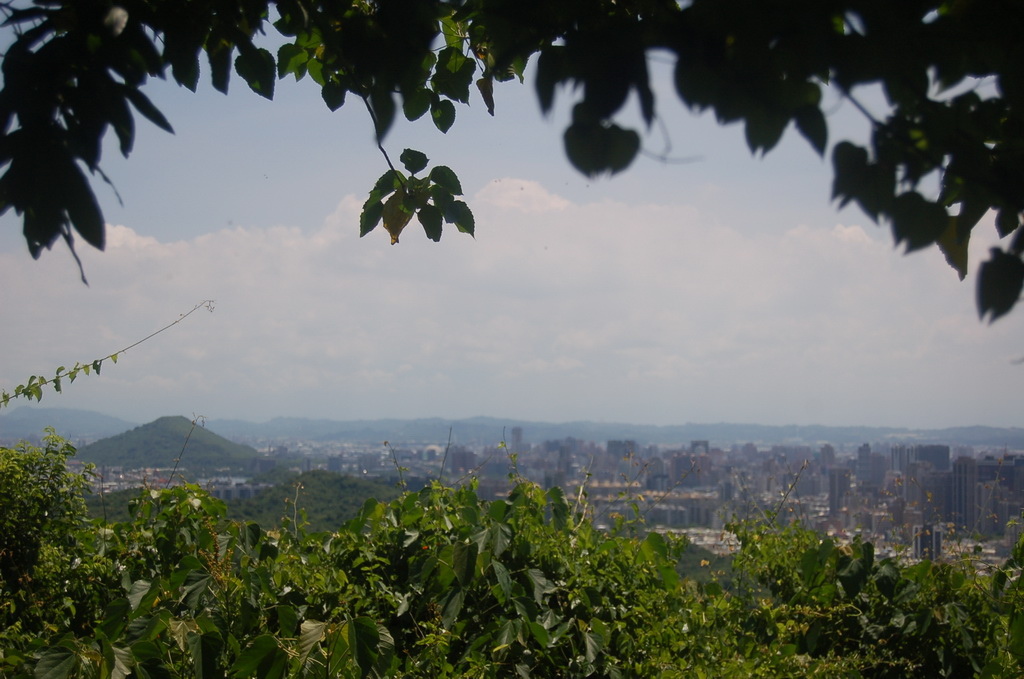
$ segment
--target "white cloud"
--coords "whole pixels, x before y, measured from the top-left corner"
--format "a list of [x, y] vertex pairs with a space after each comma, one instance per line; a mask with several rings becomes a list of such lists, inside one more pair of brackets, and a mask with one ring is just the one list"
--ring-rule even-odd
[[498, 415], [554, 420], [583, 418], [648, 422], [714, 421], [807, 422], [928, 425], [1013, 422], [1020, 374], [1007, 361], [1024, 352], [1016, 316], [986, 328], [976, 321], [971, 280], [960, 285], [936, 251], [902, 257], [882, 230], [853, 224], [797, 225], [778, 235], [746, 231], [723, 210], [712, 215], [684, 205], [628, 204], [603, 200], [577, 205], [531, 181], [502, 178], [468, 199], [477, 217], [477, 238], [447, 231], [440, 245], [429, 242], [412, 222], [400, 245], [392, 246], [381, 229], [360, 240], [355, 226], [361, 201], [347, 196], [319, 227], [236, 227], [166, 244], [121, 225], [110, 227], [107, 253], [81, 252], [92, 287], [83, 287], [69, 258], [55, 251], [36, 263], [22, 253], [0, 253], [0, 284], [13, 291], [0, 313], [5, 350], [0, 360], [0, 383], [9, 388], [33, 374], [107, 354], [168, 323], [201, 299], [216, 299], [215, 313], [201, 312], [125, 355], [121, 362], [67, 390], [59, 405], [97, 409], [141, 420], [168, 413], [260, 419], [283, 413], [336, 418]]

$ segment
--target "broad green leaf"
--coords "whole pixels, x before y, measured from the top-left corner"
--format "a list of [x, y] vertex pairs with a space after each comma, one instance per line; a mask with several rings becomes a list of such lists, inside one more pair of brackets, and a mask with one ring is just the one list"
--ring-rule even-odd
[[444, 215], [447, 222], [455, 224], [459, 231], [473, 235], [475, 230], [475, 221], [472, 213], [466, 203], [458, 200], [454, 200], [444, 208]]
[[34, 675], [35, 679], [67, 679], [78, 664], [78, 660], [74, 652], [67, 648], [59, 646], [49, 648], [42, 652], [36, 665]]
[[465, 601], [465, 591], [460, 587], [452, 587], [442, 601], [441, 621], [444, 628], [450, 630], [461, 612]]
[[407, 148], [403, 150], [400, 156], [400, 160], [403, 164], [410, 174], [415, 174], [425, 168], [429, 161], [425, 154], [417, 150]]
[[463, 103], [469, 103], [469, 89], [476, 66], [475, 61], [464, 54], [459, 47], [445, 47], [438, 55], [438, 59], [431, 82], [434, 91], [439, 94]]
[[198, 679], [213, 679], [219, 676], [218, 669], [218, 659], [223, 646], [223, 642], [219, 633], [215, 632], [208, 632], [201, 634], [191, 633], [186, 640], [192, 657], [194, 676]]
[[428, 176], [436, 184], [442, 187], [453, 195], [462, 195], [463, 191], [461, 184], [455, 172], [446, 166], [440, 165], [433, 167]]
[[345, 102], [347, 92], [346, 88], [333, 80], [324, 83], [321, 89], [321, 97], [331, 112], [338, 110]]
[[370, 201], [364, 204], [363, 209], [360, 215], [360, 237], [365, 236], [375, 228], [382, 218], [384, 207], [384, 203], [380, 200]]
[[365, 677], [369, 675], [377, 662], [379, 653], [378, 648], [380, 641], [380, 634], [375, 621], [367, 617], [360, 617], [346, 622], [344, 626], [344, 632], [348, 645], [349, 652], [361, 671], [361, 676]]
[[492, 560], [491, 567], [494, 572], [497, 583], [503, 596], [506, 601], [512, 597], [512, 584], [511, 577], [507, 568], [502, 564], [496, 560]]
[[[275, 654], [282, 652], [279, 643], [272, 634], [264, 634], [254, 638], [238, 656], [230, 669], [231, 673], [241, 677], [251, 676], [257, 674], [257, 669], [268, 660], [272, 662]], [[258, 676], [262, 678], [266, 675], [260, 672]]]
[[411, 92], [403, 94], [403, 112], [407, 120], [412, 121], [417, 120], [429, 111], [432, 103], [436, 97], [434, 93], [425, 88], [420, 88]]
[[453, 564], [453, 568], [455, 575], [459, 582], [463, 587], [467, 587], [472, 581], [475, 574], [476, 562], [478, 550], [477, 544], [474, 542], [465, 543], [461, 542], [454, 545]]
[[326, 623], [314, 620], [304, 620], [301, 625], [298, 646], [300, 664], [304, 662], [314, 648], [316, 648], [324, 637], [326, 628]]
[[294, 74], [296, 82], [298, 81], [306, 74], [306, 64], [309, 58], [309, 54], [304, 48], [293, 43], [285, 43], [278, 50], [277, 64], [279, 78], [283, 78], [289, 74]]
[[439, 208], [434, 205], [429, 204], [424, 206], [418, 211], [417, 216], [419, 221], [423, 227], [427, 237], [436, 242], [440, 241], [442, 234], [442, 228], [443, 216]]
[[443, 99], [431, 103], [431, 116], [436, 128], [443, 133], [447, 133], [454, 123], [456, 116], [456, 112], [454, 104], [450, 100]]
[[239, 43], [239, 54], [235, 61], [236, 72], [242, 77], [254, 92], [268, 99], [273, 99], [276, 76], [276, 67], [273, 55], [267, 49], [254, 47], [250, 44]]

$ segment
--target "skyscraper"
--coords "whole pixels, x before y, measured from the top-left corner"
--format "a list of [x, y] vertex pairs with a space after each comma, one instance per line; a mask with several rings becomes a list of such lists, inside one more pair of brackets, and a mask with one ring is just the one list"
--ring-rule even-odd
[[975, 529], [977, 521], [977, 501], [976, 497], [977, 477], [977, 464], [975, 459], [970, 457], [959, 457], [953, 464], [951, 499], [952, 520], [958, 528]]
[[846, 499], [849, 493], [851, 485], [851, 477], [850, 470], [845, 468], [834, 467], [829, 470], [829, 512], [830, 516], [838, 516], [846, 504]]

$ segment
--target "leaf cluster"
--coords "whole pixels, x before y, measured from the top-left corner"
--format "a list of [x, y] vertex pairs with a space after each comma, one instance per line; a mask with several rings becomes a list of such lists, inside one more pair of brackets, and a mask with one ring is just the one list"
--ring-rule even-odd
[[[891, 225], [895, 242], [910, 251], [936, 244], [962, 278], [967, 275], [967, 249], [972, 231], [989, 211], [1007, 244], [994, 250], [979, 272], [978, 309], [983, 318], [996, 319], [1014, 307], [1024, 285], [1024, 189], [1024, 79], [1019, 38], [1024, 12], [1018, 1], [909, 0], [894, 8], [882, 0], [692, 0], [588, 0], [408, 0], [328, 2], [313, 0], [204, 0], [197, 2], [39, 2], [6, 2], [1, 9], [15, 37], [3, 58], [0, 104], [0, 212], [13, 208], [21, 217], [33, 257], [62, 237], [71, 246], [75, 231], [96, 248], [104, 245], [104, 221], [84, 169], [104, 179], [99, 167], [101, 138], [111, 128], [126, 156], [133, 146], [135, 113], [171, 132], [171, 124], [141, 92], [147, 78], [171, 76], [187, 89], [196, 90], [204, 55], [213, 87], [226, 93], [233, 72], [262, 97], [272, 98], [276, 78], [310, 78], [333, 111], [354, 95], [369, 109], [380, 143], [400, 112], [410, 122], [427, 115], [441, 133], [454, 125], [457, 104], [469, 104], [474, 84], [488, 111], [495, 113], [495, 83], [522, 78], [528, 62], [535, 59], [537, 95], [542, 111], [550, 111], [560, 88], [574, 91], [575, 106], [563, 139], [569, 161], [586, 176], [619, 172], [629, 166], [641, 150], [641, 135], [615, 121], [624, 106], [633, 98], [648, 129], [658, 114], [647, 65], [652, 52], [673, 60], [676, 95], [693, 111], [711, 110], [722, 124], [740, 123], [753, 154], [769, 153], [791, 124], [819, 155], [829, 150], [829, 125], [822, 107], [822, 90], [833, 89], [862, 111], [872, 125], [868, 141], [842, 141], [832, 146], [833, 197], [840, 205], [855, 202], [873, 219]], [[442, 220], [472, 234], [474, 224], [448, 169], [414, 179], [392, 168], [374, 187], [360, 219], [361, 234], [383, 220], [393, 239], [415, 214], [431, 239], [439, 239]], [[881, 88], [888, 110], [877, 116], [858, 101], [865, 87]], [[261, 34], [273, 30], [285, 39], [275, 54], [259, 44]], [[423, 169], [418, 155], [405, 166], [412, 175]]]

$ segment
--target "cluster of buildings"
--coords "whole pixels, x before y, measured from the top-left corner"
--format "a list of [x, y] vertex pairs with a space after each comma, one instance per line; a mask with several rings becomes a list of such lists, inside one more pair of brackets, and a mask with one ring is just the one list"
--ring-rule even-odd
[[513, 428], [509, 440], [500, 446], [473, 449], [459, 445], [391, 448], [327, 457], [327, 470], [400, 479], [410, 485], [436, 478], [452, 484], [474, 477], [483, 497], [501, 497], [508, 491], [510, 479], [525, 478], [547, 487], [560, 486], [573, 498], [582, 489], [598, 523], [640, 511], [648, 524], [672, 530], [704, 530], [730, 542], [723, 529], [731, 520], [772, 516], [778, 521], [798, 520], [817, 530], [844, 539], [858, 534], [879, 548], [918, 558], [936, 558], [975, 543], [994, 556], [1004, 555], [1021, 534], [1017, 524], [1024, 504], [1024, 454], [931, 444], [885, 443], [846, 448], [823, 445], [734, 445], [724, 449], [701, 439], [676, 447], [642, 445], [632, 440], [609, 440], [601, 444], [572, 438], [529, 444], [520, 428]]

